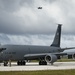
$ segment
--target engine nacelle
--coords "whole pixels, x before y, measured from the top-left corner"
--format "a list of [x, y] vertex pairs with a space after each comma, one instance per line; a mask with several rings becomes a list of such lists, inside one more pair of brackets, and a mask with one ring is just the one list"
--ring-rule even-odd
[[68, 59], [75, 59], [75, 54], [68, 54]]
[[75, 54], [73, 54], [73, 58], [75, 59]]
[[57, 61], [57, 56], [52, 54], [48, 55], [45, 56], [45, 61], [49, 63], [53, 63], [53, 62]]

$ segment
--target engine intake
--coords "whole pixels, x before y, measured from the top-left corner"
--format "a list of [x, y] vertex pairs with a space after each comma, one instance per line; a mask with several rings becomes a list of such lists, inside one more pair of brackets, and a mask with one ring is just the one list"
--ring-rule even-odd
[[50, 55], [46, 55], [45, 57], [45, 61], [49, 63], [53, 63], [53, 62], [57, 61], [57, 56], [52, 54]]

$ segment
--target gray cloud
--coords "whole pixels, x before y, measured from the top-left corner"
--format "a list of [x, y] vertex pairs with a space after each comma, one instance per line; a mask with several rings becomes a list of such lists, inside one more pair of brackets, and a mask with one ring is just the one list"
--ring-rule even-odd
[[[62, 1], [64, 0], [43, 0], [39, 1], [33, 0], [0, 0], [0, 31], [1, 33], [12, 34], [21, 34], [19, 35], [24, 34], [53, 34], [55, 31], [57, 25], [55, 24], [60, 23], [64, 24], [63, 25], [63, 33], [70, 34], [75, 34], [74, 31], [75, 33], [75, 28], [74, 30], [75, 24], [74, 26], [75, 21], [74, 20], [75, 18], [74, 11], [75, 13], [74, 8], [75, 10], [74, 6], [75, 8], [74, 0], [70, 1], [66, 0]], [[37, 8], [38, 6], [42, 6], [43, 8], [42, 10], [38, 10]]]
[[[26, 36], [19, 35], [15, 36], [17, 35], [10, 35], [4, 34], [0, 34], [0, 43], [3, 44], [13, 44], [26, 45], [45, 45], [50, 46], [53, 41], [54, 37], [54, 35], [24, 35]], [[63, 35], [62, 34], [61, 43], [61, 47], [74, 47], [75, 45], [75, 41], [74, 43], [75, 40], [75, 36], [67, 35], [69, 36]]]
[[16, 1], [18, 0], [0, 0], [0, 8], [5, 11], [10, 12], [12, 12], [18, 10], [20, 7], [19, 2], [20, 4], [20, 0]]
[[[75, 0], [70, 0], [72, 1], [68, 0], [0, 0], [0, 34], [1, 32], [0, 37], [0, 42], [3, 44], [28, 44], [33, 45], [31, 44], [40, 45], [49, 45], [51, 44], [57, 27], [57, 23], [61, 23], [63, 24], [62, 28], [62, 32], [63, 36], [62, 34], [61, 46], [65, 47], [70, 46], [74, 46], [75, 42], [74, 44], [75, 38], [75, 20], [74, 22], [75, 18]], [[36, 8], [40, 6], [44, 7], [43, 8], [42, 10], [39, 10]]]

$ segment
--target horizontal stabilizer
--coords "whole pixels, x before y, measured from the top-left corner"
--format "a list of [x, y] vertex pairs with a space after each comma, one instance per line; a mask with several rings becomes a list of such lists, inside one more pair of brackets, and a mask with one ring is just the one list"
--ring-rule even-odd
[[62, 51], [71, 49], [75, 49], [75, 47], [72, 47], [68, 48], [61, 48]]

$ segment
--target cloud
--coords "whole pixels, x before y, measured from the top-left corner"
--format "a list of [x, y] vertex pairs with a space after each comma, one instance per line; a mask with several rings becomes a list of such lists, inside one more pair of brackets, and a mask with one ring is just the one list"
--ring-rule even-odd
[[[63, 0], [43, 0], [39, 1], [33, 0], [15, 0], [17, 1], [13, 0], [0, 0], [0, 31], [1, 33], [10, 34], [20, 34], [18, 35], [25, 34], [53, 34], [56, 28], [56, 24], [58, 23], [62, 23], [63, 25], [63, 33], [65, 34], [69, 33], [67, 34], [75, 34], [74, 23], [75, 23], [74, 20], [75, 17], [74, 12], [75, 12], [74, 10], [75, 4], [74, 0], [70, 1], [66, 0], [62, 1]], [[38, 10], [37, 8], [38, 6], [42, 6], [43, 8], [42, 10]]]
[[[75, 1], [73, 0], [69, 1], [71, 0], [0, 0], [0, 42], [3, 44], [26, 44], [33, 45], [31, 44], [40, 45], [50, 45], [52, 42], [57, 26], [58, 23], [62, 23], [63, 24], [62, 29], [62, 35], [61, 46], [65, 47], [66, 46], [74, 46], [75, 34], [75, 20], [74, 22], [75, 18]], [[42, 6], [43, 9], [41, 10], [36, 9], [40, 6]]]
[[[0, 34], [0, 42], [2, 45], [5, 44], [12, 44], [17, 45], [15, 44], [20, 45], [38, 45], [42, 46], [40, 45], [46, 46], [50, 46], [52, 44], [54, 37], [54, 35], [24, 35], [26, 36], [19, 35], [15, 36], [17, 35], [10, 35], [4, 34]], [[61, 40], [61, 45], [62, 49], [64, 47], [74, 47], [75, 45], [75, 41], [74, 43], [75, 39], [75, 36], [68, 35], [66, 36], [67, 35], [62, 35]]]
[[51, 40], [53, 36], [52, 37], [48, 37], [48, 35], [27, 35], [23, 36], [19, 35], [18, 36], [14, 35], [9, 35], [5, 34], [7, 35], [3, 34], [0, 34], [0, 41], [1, 39], [0, 43], [3, 44], [14, 44], [27, 45], [50, 45], [51, 41]]

